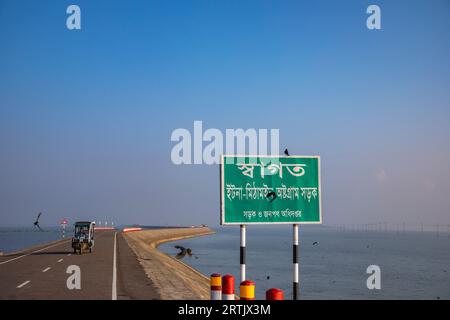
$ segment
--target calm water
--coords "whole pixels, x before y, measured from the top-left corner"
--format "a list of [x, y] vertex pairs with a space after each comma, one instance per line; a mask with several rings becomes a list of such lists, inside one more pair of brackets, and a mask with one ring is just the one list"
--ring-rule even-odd
[[[450, 299], [450, 239], [447, 234], [438, 237], [433, 233], [408, 232], [399, 234], [392, 232], [341, 231], [315, 226], [300, 227], [300, 284], [302, 299], [439, 299]], [[275, 287], [285, 290], [285, 297], [289, 299], [292, 295], [292, 226], [261, 227], [249, 226], [247, 230], [247, 278], [256, 281], [256, 298], [264, 299], [266, 290]], [[174, 256], [178, 251], [172, 247], [177, 244], [192, 248], [194, 256], [182, 258], [183, 262], [187, 263], [206, 275], [213, 273], [232, 274], [239, 280], [239, 227], [217, 227], [218, 234], [168, 243], [161, 245], [160, 250]], [[373, 264], [381, 267], [381, 290], [368, 290], [366, 286], [367, 277], [366, 268]], [[316, 240], [318, 245], [312, 245]]]
[[[27, 248], [35, 245], [44, 244], [56, 240], [61, 239], [61, 228], [55, 227], [50, 227], [44, 228], [44, 232], [31, 228], [0, 228], [0, 252], [8, 253]], [[68, 234], [71, 235], [71, 228], [66, 228], [66, 238]]]

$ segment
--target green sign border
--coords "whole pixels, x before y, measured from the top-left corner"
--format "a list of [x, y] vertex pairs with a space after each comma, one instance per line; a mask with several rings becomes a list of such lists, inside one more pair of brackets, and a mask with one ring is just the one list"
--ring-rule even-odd
[[[322, 201], [321, 178], [321, 169], [320, 156], [307, 156], [295, 155], [289, 156], [267, 155], [221, 155], [220, 172], [220, 224], [223, 225], [277, 225], [275, 224], [283, 225], [289, 224], [314, 225], [319, 225], [323, 223], [322, 210]], [[224, 161], [225, 157], [245, 157], [252, 158], [250, 157], [282, 158], [317, 158], [318, 164], [318, 179], [319, 201], [319, 221], [297, 222], [291, 221], [293, 222], [224, 222], [225, 215], [224, 186]]]

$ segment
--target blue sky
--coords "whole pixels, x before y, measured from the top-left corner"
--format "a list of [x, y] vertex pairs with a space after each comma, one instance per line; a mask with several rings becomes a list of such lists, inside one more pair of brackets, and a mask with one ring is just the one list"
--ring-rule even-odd
[[[322, 177], [324, 204], [324, 222], [328, 224], [388, 221], [450, 223], [450, 89], [450, 2], [445, 0], [419, 1], [166, 1], [44, 1], [0, 0], [0, 225], [28, 224], [39, 210], [44, 212], [43, 223], [54, 224], [64, 215], [72, 220], [80, 218], [107, 219], [122, 223], [170, 224], [217, 224], [219, 220], [218, 166], [174, 166], [170, 160], [171, 132], [178, 127], [192, 130], [193, 120], [202, 120], [206, 128], [280, 128], [280, 148], [288, 147], [292, 154], [318, 154], [322, 156]], [[66, 27], [66, 7], [74, 2], [82, 10], [82, 31], [69, 31]], [[366, 28], [366, 7], [371, 4], [380, 5], [382, 15], [382, 30], [372, 31]]]

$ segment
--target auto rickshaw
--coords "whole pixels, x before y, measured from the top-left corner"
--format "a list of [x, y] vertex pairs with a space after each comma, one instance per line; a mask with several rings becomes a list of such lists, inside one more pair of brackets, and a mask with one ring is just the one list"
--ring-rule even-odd
[[80, 221], [75, 223], [74, 236], [72, 239], [72, 247], [75, 253], [79, 252], [80, 255], [85, 251], [89, 250], [91, 254], [94, 246], [94, 236], [95, 222], [84, 221]]

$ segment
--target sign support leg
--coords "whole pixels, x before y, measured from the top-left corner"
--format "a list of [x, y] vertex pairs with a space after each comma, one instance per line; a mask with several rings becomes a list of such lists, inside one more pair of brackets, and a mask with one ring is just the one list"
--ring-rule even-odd
[[240, 225], [240, 276], [241, 282], [245, 281], [246, 279], [246, 258], [245, 260], [246, 254], [246, 225]]
[[298, 224], [293, 224], [293, 300], [298, 300], [299, 296], [299, 272], [298, 253], [298, 243], [299, 245], [298, 236]]

